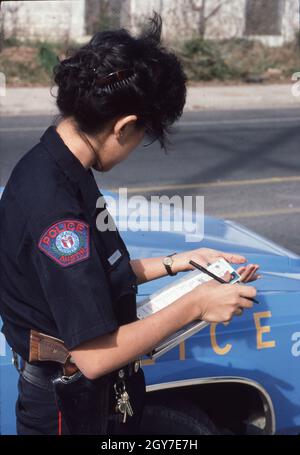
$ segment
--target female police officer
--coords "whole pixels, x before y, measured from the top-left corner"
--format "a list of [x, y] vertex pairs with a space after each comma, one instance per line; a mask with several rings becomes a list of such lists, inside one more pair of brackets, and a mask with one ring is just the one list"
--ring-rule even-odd
[[[4, 324], [3, 331], [10, 346], [25, 362], [19, 382], [19, 395], [16, 407], [18, 434], [52, 434], [72, 432], [57, 407], [52, 380], [59, 366], [49, 358], [49, 362], [29, 363], [30, 330], [35, 330], [63, 341], [75, 364], [90, 384], [101, 378], [109, 378], [107, 392], [108, 407], [101, 417], [105, 421], [101, 432], [138, 433], [145, 389], [144, 376], [137, 360], [164, 338], [195, 319], [217, 322], [227, 321], [253, 304], [249, 299], [255, 295], [255, 288], [242, 285], [221, 285], [212, 281], [194, 290], [165, 309], [144, 320], [136, 320], [136, 284], [190, 269], [190, 258], [205, 264], [221, 256], [232, 262], [246, 262], [243, 257], [206, 249], [200, 249], [174, 255], [168, 262], [161, 257], [132, 260], [117, 230], [98, 231], [96, 227], [97, 200], [101, 197], [90, 168], [105, 172], [126, 158], [147, 134], [158, 140], [164, 148], [167, 129], [181, 115], [185, 100], [185, 76], [177, 57], [160, 45], [161, 20], [155, 15], [149, 26], [137, 39], [124, 30], [97, 33], [88, 44], [76, 50], [55, 67], [55, 81], [58, 86], [57, 104], [62, 115], [58, 124], [48, 128], [37, 145], [27, 153], [14, 169], [1, 200], [1, 240], [0, 245], [1, 267], [1, 314]], [[132, 412], [118, 420], [115, 401], [125, 390], [128, 394]], [[255, 279], [257, 266], [240, 268], [245, 282]], [[75, 417], [82, 422], [91, 418], [91, 410]], [[117, 380], [122, 380], [123, 390], [113, 390]]]

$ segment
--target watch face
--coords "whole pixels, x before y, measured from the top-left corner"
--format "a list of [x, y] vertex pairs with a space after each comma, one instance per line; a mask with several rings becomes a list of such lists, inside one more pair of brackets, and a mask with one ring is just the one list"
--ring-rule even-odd
[[168, 257], [165, 257], [164, 260], [164, 264], [167, 265], [171, 265], [173, 262], [172, 258]]

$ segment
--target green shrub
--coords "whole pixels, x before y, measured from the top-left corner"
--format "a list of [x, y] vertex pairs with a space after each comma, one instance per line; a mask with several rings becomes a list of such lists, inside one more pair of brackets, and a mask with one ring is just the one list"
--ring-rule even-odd
[[220, 49], [217, 42], [196, 38], [187, 41], [184, 43], [181, 56], [189, 79], [196, 80], [202, 80], [207, 81], [215, 79], [224, 80], [234, 77], [234, 70], [227, 63], [221, 54]]
[[18, 39], [14, 37], [10, 37], [3, 40], [2, 46], [3, 48], [7, 47], [11, 47], [20, 45], [21, 44], [19, 40]]
[[48, 43], [40, 43], [38, 47], [38, 59], [40, 64], [47, 73], [47, 74], [51, 75], [53, 67], [57, 64], [57, 54], [55, 50], [54, 46]]
[[282, 46], [273, 48], [265, 45], [258, 40], [248, 40], [244, 38], [238, 38], [216, 41], [205, 40], [198, 38], [192, 39], [185, 42], [179, 52], [183, 62], [188, 78], [195, 81], [226, 80], [247, 80], [250, 76], [268, 80], [272, 78], [268, 72], [269, 69], [278, 69], [277, 79], [280, 80], [290, 76], [294, 69], [300, 66], [299, 35], [295, 41], [290, 43], [286, 43]]

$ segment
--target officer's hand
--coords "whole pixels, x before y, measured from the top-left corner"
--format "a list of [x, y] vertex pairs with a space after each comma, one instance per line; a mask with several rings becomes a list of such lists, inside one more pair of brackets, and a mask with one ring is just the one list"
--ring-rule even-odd
[[257, 280], [257, 279], [261, 278], [261, 274], [257, 273], [259, 269], [259, 265], [257, 264], [249, 264], [249, 265], [238, 268], [237, 271], [240, 275], [240, 280], [238, 281], [246, 283]]
[[191, 297], [194, 302], [194, 307], [197, 315], [196, 319], [203, 320], [207, 322], [213, 322], [217, 323], [230, 321], [234, 315], [242, 315], [244, 308], [253, 308], [253, 302], [248, 298], [254, 298], [256, 295], [256, 289], [253, 287], [240, 284], [221, 284], [215, 280], [209, 280], [211, 281], [198, 286], [191, 291]]

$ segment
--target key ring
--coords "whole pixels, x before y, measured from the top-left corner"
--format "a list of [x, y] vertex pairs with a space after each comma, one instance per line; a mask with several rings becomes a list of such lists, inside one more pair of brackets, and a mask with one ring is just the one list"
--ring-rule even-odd
[[[124, 380], [117, 382], [114, 384], [114, 388], [116, 395], [117, 396], [118, 396], [125, 392], [126, 389], [125, 382]], [[117, 387], [120, 387], [118, 386], [122, 386], [122, 389], [118, 390], [117, 391]]]

